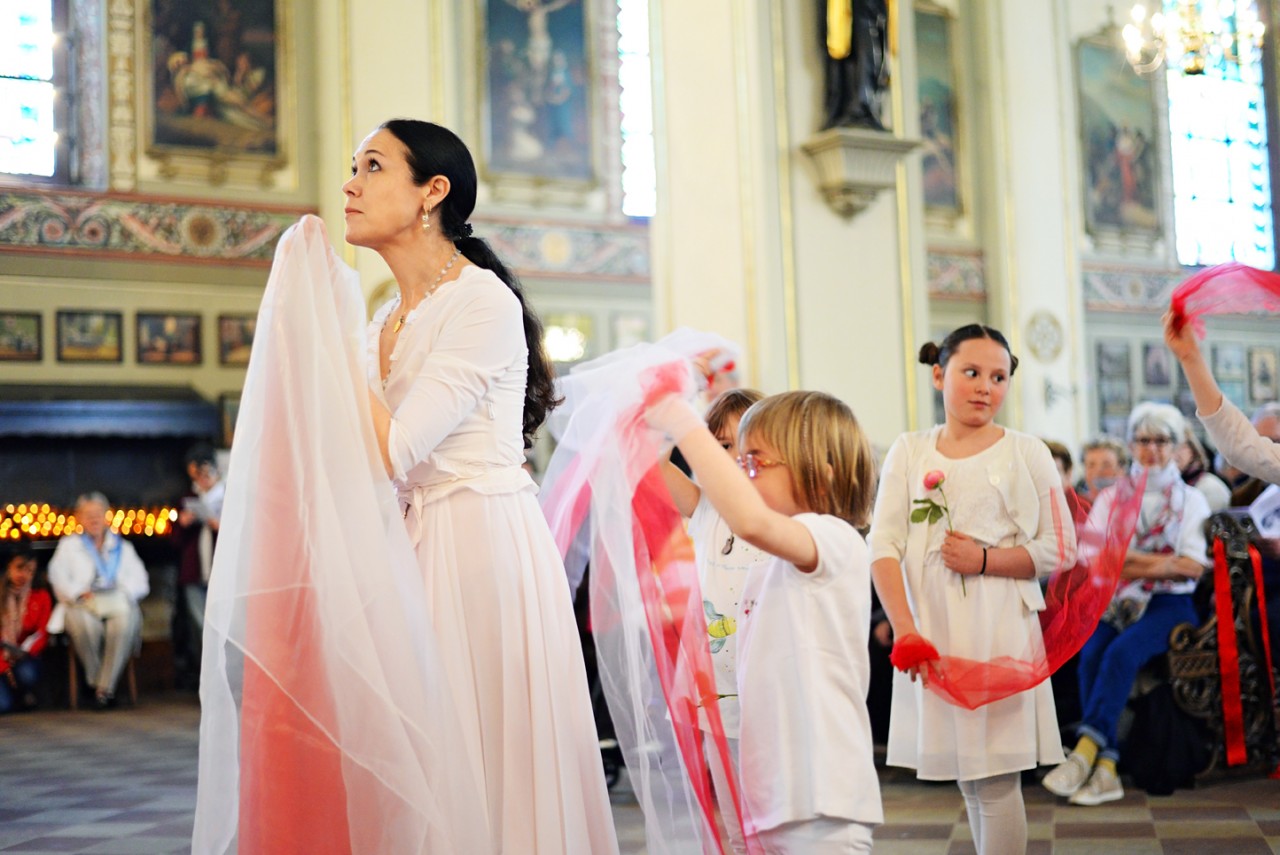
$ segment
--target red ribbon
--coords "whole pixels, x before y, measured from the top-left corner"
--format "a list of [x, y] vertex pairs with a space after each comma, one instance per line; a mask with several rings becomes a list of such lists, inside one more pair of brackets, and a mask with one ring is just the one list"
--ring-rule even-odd
[[1220, 677], [1224, 718], [1224, 736], [1228, 766], [1244, 764], [1247, 759], [1244, 735], [1239, 656], [1234, 620], [1234, 610], [1224, 544], [1218, 538], [1214, 543], [1214, 580]]

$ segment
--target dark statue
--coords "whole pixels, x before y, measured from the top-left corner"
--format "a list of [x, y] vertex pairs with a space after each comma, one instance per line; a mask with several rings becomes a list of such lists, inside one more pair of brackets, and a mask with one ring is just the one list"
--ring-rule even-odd
[[824, 111], [823, 131], [840, 125], [885, 130], [880, 118], [882, 99], [888, 85], [888, 0], [819, 0], [818, 5], [820, 38], [825, 70]]

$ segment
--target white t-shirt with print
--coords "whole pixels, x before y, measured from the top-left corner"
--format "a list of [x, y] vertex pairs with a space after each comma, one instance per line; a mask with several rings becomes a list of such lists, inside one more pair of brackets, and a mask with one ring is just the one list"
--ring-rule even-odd
[[[725, 696], [719, 700], [719, 709], [726, 737], [736, 739], [739, 734], [739, 709], [736, 666], [737, 652], [737, 634], [741, 627], [739, 604], [749, 570], [772, 557], [733, 535], [728, 526], [703, 494], [689, 521], [688, 530], [694, 546], [706, 624], [716, 682], [717, 694]], [[706, 717], [700, 716], [703, 728], [707, 729]]]
[[738, 645], [738, 677], [741, 706], [740, 771], [747, 814], [757, 829], [766, 830], [785, 823], [826, 817], [872, 824], [884, 822], [866, 701], [870, 671], [868, 652], [871, 600], [869, 548], [852, 526], [837, 517], [807, 513], [793, 518], [808, 527], [817, 548], [818, 564], [810, 574], [775, 556], [751, 571], [743, 594]]

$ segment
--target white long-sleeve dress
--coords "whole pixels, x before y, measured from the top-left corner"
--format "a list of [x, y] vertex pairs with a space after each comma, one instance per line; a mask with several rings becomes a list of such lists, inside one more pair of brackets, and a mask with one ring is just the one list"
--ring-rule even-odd
[[[924, 489], [924, 474], [937, 469], [946, 475], [943, 487], [955, 528], [988, 548], [1026, 547], [1040, 575], [1074, 563], [1075, 538], [1060, 479], [1043, 441], [1009, 429], [993, 446], [964, 459], [947, 458], [935, 447], [942, 427], [901, 436], [890, 449], [882, 470], [870, 538], [872, 562], [889, 557], [901, 562], [909, 606], [920, 633], [943, 654], [985, 662], [1004, 656], [1028, 660], [1044, 647], [1037, 613], [1046, 605], [1037, 580], [987, 576], [962, 578], [944, 566], [940, 551], [947, 529], [946, 520], [931, 525], [909, 522], [913, 499], [942, 496]], [[970, 711], [950, 704], [901, 673], [895, 672], [887, 763], [915, 769], [924, 780], [972, 780], [1063, 761], [1051, 686], [1047, 680], [1032, 689]]]
[[1219, 410], [1210, 416], [1197, 413], [1210, 438], [1228, 461], [1243, 472], [1274, 484], [1280, 484], [1280, 445], [1260, 435], [1243, 413], [1225, 397]]
[[495, 850], [507, 853], [613, 853], [617, 845], [563, 564], [536, 499], [536, 484], [523, 469], [522, 419], [528, 358], [520, 305], [511, 292], [492, 272], [470, 265], [409, 313], [394, 348], [386, 378], [377, 377], [379, 332], [397, 303], [394, 299], [377, 312], [368, 329], [370, 383], [392, 414], [389, 444], [396, 490], [425, 581], [428, 608], [474, 767], [486, 793]]

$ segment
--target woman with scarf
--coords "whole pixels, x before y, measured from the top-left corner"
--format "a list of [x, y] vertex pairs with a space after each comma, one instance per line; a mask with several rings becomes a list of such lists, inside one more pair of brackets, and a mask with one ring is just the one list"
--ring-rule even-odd
[[113, 705], [116, 683], [140, 640], [141, 613], [137, 603], [149, 594], [149, 581], [146, 569], [131, 543], [108, 529], [106, 519], [110, 503], [102, 493], [92, 492], [78, 497], [74, 515], [84, 531], [62, 538], [49, 562], [49, 580], [60, 605], [52, 623], [56, 627], [65, 619], [65, 626], [84, 671], [86, 682], [95, 689], [94, 707], [98, 710]]
[[[1182, 414], [1170, 405], [1144, 402], [1134, 408], [1127, 422], [1127, 435], [1134, 461], [1134, 477], [1145, 469], [1146, 481], [1139, 520], [1112, 603], [1079, 655], [1078, 675], [1084, 718], [1077, 732], [1079, 740], [1071, 755], [1043, 779], [1044, 786], [1057, 796], [1069, 797], [1072, 804], [1092, 806], [1121, 799], [1125, 795], [1115, 768], [1118, 759], [1117, 724], [1139, 670], [1151, 659], [1166, 652], [1171, 629], [1181, 623], [1198, 621], [1191, 597], [1198, 579], [1208, 564], [1203, 526], [1211, 511], [1202, 493], [1185, 483], [1174, 459], [1174, 450], [1187, 434]], [[1116, 486], [1104, 488], [1090, 511], [1090, 525], [1104, 525], [1116, 496]]]
[[33, 589], [32, 581], [36, 571], [35, 556], [26, 550], [10, 556], [4, 576], [0, 580], [0, 715], [19, 708], [34, 706], [32, 692], [40, 677], [40, 657], [47, 643], [46, 627], [52, 610], [51, 596], [46, 590]]

